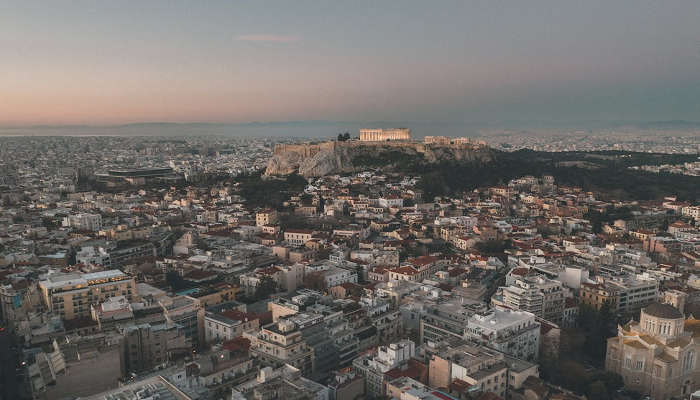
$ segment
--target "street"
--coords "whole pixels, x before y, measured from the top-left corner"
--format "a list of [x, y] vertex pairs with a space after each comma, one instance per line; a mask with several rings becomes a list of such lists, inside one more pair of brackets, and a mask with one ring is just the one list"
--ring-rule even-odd
[[19, 361], [17, 351], [13, 351], [11, 347], [15, 344], [13, 336], [6, 330], [0, 333], [0, 399], [6, 400], [13, 399], [22, 399], [22, 381], [17, 378], [17, 369]]

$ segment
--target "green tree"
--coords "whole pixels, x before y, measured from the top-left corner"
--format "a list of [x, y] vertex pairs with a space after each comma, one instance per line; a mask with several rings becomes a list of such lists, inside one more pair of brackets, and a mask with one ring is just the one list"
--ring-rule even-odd
[[621, 375], [608, 371], [601, 371], [590, 377], [590, 382], [597, 382], [595, 381], [603, 382], [607, 390], [608, 394], [612, 395], [614, 393], [618, 390], [624, 387], [624, 381]]
[[598, 380], [593, 382], [588, 385], [586, 393], [589, 399], [603, 400], [607, 400], [610, 398], [608, 390], [604, 382]]
[[585, 367], [579, 362], [571, 360], [567, 360], [561, 364], [561, 381], [564, 386], [578, 393], [583, 393], [586, 386], [586, 374]]
[[255, 292], [255, 296], [256, 300], [261, 300], [266, 299], [272, 294], [277, 293], [277, 284], [273, 278], [269, 276], [263, 276], [259, 284], [256, 288]]
[[186, 289], [190, 287], [190, 284], [186, 281], [175, 271], [168, 271], [166, 274], [166, 281], [171, 288], [175, 291]]
[[326, 280], [325, 282], [324, 276], [320, 273], [316, 272], [312, 272], [306, 274], [304, 278], [304, 286], [310, 289], [321, 291], [327, 289]]

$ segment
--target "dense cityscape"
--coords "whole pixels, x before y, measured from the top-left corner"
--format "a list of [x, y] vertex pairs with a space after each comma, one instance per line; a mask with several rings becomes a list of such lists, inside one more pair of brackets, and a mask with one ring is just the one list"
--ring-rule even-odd
[[[0, 262], [1, 340], [7, 345], [2, 366], [4, 398], [69, 399], [360, 399], [600, 399], [685, 398], [698, 389], [700, 375], [697, 364], [700, 305], [700, 202], [668, 193], [659, 199], [619, 199], [559, 181], [552, 175], [523, 175], [497, 185], [471, 187], [446, 197], [427, 193], [423, 175], [404, 173], [379, 153], [380, 163], [366, 159], [374, 148], [464, 154], [492, 151], [484, 140], [428, 136], [414, 141], [409, 130], [372, 129], [309, 146], [298, 139], [199, 137], [1, 137]], [[359, 148], [364, 156], [342, 173], [319, 174], [318, 166], [306, 170], [312, 177], [297, 174], [320, 154], [296, 154], [327, 144], [334, 150]], [[299, 169], [279, 173], [291, 158]]]
[[700, 400], [700, 1], [562, 0], [496, 1], [463, 0], [67, 1], [0, 0], [0, 400]]

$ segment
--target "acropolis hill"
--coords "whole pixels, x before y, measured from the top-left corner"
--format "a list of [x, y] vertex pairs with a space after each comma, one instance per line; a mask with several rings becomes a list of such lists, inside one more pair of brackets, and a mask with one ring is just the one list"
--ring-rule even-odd
[[368, 165], [368, 160], [379, 161], [379, 166], [391, 168], [393, 160], [397, 157], [415, 157], [416, 161], [431, 164], [443, 161], [485, 162], [493, 160], [493, 151], [483, 142], [472, 142], [465, 138], [453, 139], [438, 137], [426, 137], [426, 142], [406, 141], [331, 141], [316, 143], [288, 144], [280, 144], [275, 146], [274, 153], [266, 168], [265, 175], [287, 175], [295, 172], [305, 177], [315, 177], [338, 173], [352, 173], [374, 165]]

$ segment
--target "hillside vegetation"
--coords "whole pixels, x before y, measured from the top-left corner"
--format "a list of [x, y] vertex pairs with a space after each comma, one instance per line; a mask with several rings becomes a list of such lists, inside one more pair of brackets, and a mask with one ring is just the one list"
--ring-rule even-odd
[[681, 200], [696, 201], [700, 199], [700, 177], [630, 170], [629, 166], [642, 165], [676, 164], [697, 160], [697, 155], [653, 154], [615, 151], [587, 152], [563, 152], [552, 153], [523, 150], [515, 152], [496, 152], [492, 160], [484, 162], [444, 161], [436, 163], [424, 163], [420, 157], [411, 157], [404, 154], [383, 153], [381, 158], [364, 155], [353, 159], [355, 166], [378, 167], [390, 165], [392, 170], [420, 175], [422, 188], [426, 199], [430, 200], [436, 196], [451, 195], [483, 186], [506, 184], [509, 180], [526, 175], [540, 176], [547, 174], [554, 176], [558, 184], [581, 187], [587, 191], [596, 191], [615, 199], [653, 200], [662, 198], [669, 195], [676, 195]]

